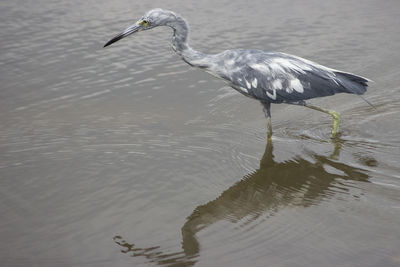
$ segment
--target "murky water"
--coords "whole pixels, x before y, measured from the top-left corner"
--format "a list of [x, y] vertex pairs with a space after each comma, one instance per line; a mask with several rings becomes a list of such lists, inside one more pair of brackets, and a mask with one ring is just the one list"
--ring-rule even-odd
[[[213, 1], [106, 1], [4, 1], [0, 4], [0, 66], [1, 70], [0, 111], [0, 252], [1, 266], [295, 266], [400, 266], [400, 261], [400, 52], [400, 1], [255, 1], [251, 2]], [[265, 121], [260, 104], [237, 93], [218, 80], [199, 70], [192, 69], [179, 59], [170, 48], [171, 31], [165, 28], [140, 33], [103, 50], [102, 45], [112, 36], [131, 24], [145, 12], [155, 6], [171, 9], [185, 16], [192, 26], [191, 45], [198, 50], [213, 53], [232, 48], [251, 48], [295, 54], [334, 68], [353, 72], [375, 80], [365, 97], [376, 106], [374, 110], [357, 96], [341, 95], [311, 101], [318, 105], [342, 112], [341, 136], [334, 140], [330, 140], [331, 118], [318, 112], [289, 105], [273, 105], [272, 112], [274, 135], [272, 143], [267, 144]]]

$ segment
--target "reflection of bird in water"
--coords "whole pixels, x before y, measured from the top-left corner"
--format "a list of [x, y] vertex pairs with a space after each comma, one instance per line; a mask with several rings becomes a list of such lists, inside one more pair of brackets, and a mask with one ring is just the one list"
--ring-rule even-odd
[[[198, 206], [188, 218], [182, 229], [182, 251], [170, 254], [161, 252], [160, 247], [146, 248], [140, 248], [128, 243], [118, 236], [113, 239], [123, 248], [122, 252], [129, 253], [133, 256], [145, 256], [152, 262], [174, 266], [192, 266], [200, 252], [200, 246], [196, 236], [198, 232], [221, 220], [234, 222], [245, 220], [249, 223], [264, 214], [272, 216], [288, 206], [299, 206], [306, 207], [317, 204], [325, 199], [332, 197], [335, 193], [334, 183], [337, 179], [363, 181], [368, 181], [368, 176], [362, 170], [330, 159], [339, 155], [340, 143], [335, 143], [335, 149], [331, 157], [314, 154], [310, 153], [311, 161], [298, 156], [283, 162], [274, 161], [272, 142], [269, 141], [260, 163], [260, 168], [247, 175], [240, 181], [226, 190], [216, 199], [204, 205]], [[336, 174], [326, 171], [326, 166], [336, 169], [340, 174]]]
[[267, 120], [268, 136], [270, 137], [272, 132], [270, 107], [271, 103], [286, 103], [300, 105], [329, 114], [335, 119], [332, 133], [333, 137], [338, 131], [340, 116], [338, 112], [328, 110], [307, 104], [305, 100], [313, 98], [333, 95], [337, 93], [363, 94], [367, 89], [369, 80], [363, 77], [329, 68], [296, 56], [280, 53], [241, 49], [227, 50], [219, 54], [209, 55], [196, 51], [189, 46], [188, 41], [189, 28], [187, 22], [181, 17], [170, 11], [155, 9], [148, 12], [138, 21], [133, 25], [107, 42], [105, 47], [127, 36], [139, 31], [148, 30], [158, 26], [168, 26], [174, 30], [172, 41], [173, 49], [190, 65], [202, 69], [226, 82], [232, 87], [244, 95], [258, 100], [262, 103]]

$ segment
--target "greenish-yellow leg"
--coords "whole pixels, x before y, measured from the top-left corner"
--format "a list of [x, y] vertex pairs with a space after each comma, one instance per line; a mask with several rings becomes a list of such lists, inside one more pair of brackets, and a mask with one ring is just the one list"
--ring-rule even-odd
[[267, 117], [266, 120], [267, 118], [267, 135], [268, 139], [271, 139], [272, 137], [272, 128], [271, 117]]
[[271, 104], [268, 102], [262, 102], [262, 104], [264, 108], [263, 110], [265, 114], [265, 116], [267, 120], [267, 135], [269, 141], [272, 137], [272, 130], [271, 115], [270, 108]]
[[332, 116], [334, 120], [334, 123], [332, 131], [332, 137], [334, 137], [337, 135], [339, 128], [341, 117], [340, 113], [335, 111], [325, 109], [311, 105], [307, 104], [304, 104], [304, 107], [305, 106], [312, 109], [326, 113]]

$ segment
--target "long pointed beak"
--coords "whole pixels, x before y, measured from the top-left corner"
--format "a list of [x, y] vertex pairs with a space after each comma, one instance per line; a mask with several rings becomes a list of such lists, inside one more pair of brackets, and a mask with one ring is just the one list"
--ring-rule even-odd
[[105, 48], [113, 43], [118, 41], [132, 34], [141, 30], [142, 30], [142, 26], [138, 24], [136, 24], [128, 28], [123, 32], [117, 35], [113, 38], [108, 41], [104, 46]]

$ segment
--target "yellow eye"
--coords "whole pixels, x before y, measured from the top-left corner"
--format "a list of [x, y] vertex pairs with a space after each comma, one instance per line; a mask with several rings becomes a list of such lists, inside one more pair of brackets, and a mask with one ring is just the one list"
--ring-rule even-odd
[[149, 24], [149, 21], [145, 20], [143, 20], [140, 22], [140, 26], [141, 25], [145, 27], [149, 26], [150, 22]]

